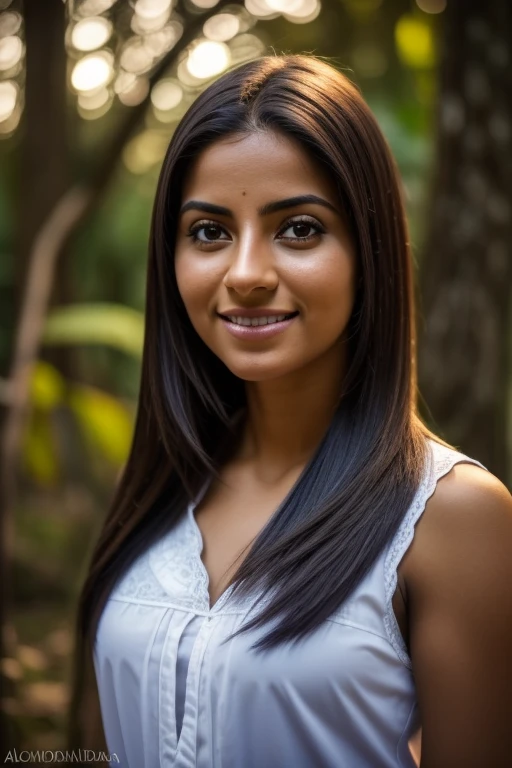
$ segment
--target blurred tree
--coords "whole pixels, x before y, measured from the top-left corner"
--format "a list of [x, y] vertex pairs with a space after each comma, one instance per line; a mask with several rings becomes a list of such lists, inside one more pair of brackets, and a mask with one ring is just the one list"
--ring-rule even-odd
[[512, 281], [512, 4], [501, 0], [451, 0], [444, 15], [444, 30], [438, 107], [437, 168], [433, 189], [429, 231], [421, 263], [424, 327], [420, 348], [420, 386], [436, 424], [448, 440], [479, 460], [504, 481], [510, 477], [511, 461], [507, 440], [510, 427], [510, 315], [509, 304]]

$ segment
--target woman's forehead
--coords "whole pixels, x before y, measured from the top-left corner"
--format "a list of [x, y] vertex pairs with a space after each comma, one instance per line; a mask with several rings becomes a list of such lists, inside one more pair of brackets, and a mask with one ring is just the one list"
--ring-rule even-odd
[[210, 194], [234, 196], [244, 194], [269, 194], [273, 198], [282, 194], [304, 194], [316, 192], [336, 203], [336, 186], [322, 165], [314, 160], [296, 139], [269, 131], [259, 132], [226, 137], [218, 140], [201, 152], [190, 167], [183, 184], [183, 200], [190, 196]]

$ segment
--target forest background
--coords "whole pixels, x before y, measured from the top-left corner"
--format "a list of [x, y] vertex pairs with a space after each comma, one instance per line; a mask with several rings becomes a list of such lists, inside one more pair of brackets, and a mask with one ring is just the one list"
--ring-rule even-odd
[[310, 52], [326, 57], [359, 85], [388, 139], [402, 175], [418, 277], [421, 414], [446, 440], [478, 459], [506, 483], [512, 482], [512, 338], [509, 304], [512, 280], [512, 4], [504, 0], [247, 0], [0, 0], [0, 458], [2, 679], [2, 749], [63, 749], [76, 598], [92, 543], [105, 514], [115, 481], [129, 449], [139, 378], [143, 328], [146, 253], [151, 208], [160, 164], [176, 123], [200, 91], [227, 68], [267, 53]]

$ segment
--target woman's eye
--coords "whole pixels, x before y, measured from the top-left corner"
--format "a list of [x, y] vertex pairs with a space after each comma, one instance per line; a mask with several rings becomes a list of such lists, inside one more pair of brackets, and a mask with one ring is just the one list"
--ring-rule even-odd
[[[323, 233], [324, 231], [320, 224], [316, 222], [305, 220], [288, 221], [280, 231], [278, 235], [278, 239], [287, 240], [293, 242], [305, 242], [313, 239]], [[210, 222], [205, 221], [198, 222], [190, 228], [188, 235], [194, 243], [203, 244], [208, 244], [229, 241], [230, 237], [226, 232], [223, 227], [212, 221]]]
[[192, 227], [189, 232], [189, 236], [193, 239], [194, 242], [209, 243], [229, 239], [227, 236], [223, 237], [221, 236], [226, 234], [221, 226], [212, 222], [213, 223], [206, 223], [198, 224]]
[[323, 231], [319, 225], [315, 223], [307, 221], [297, 221], [293, 222], [289, 222], [280, 233], [280, 238], [285, 239], [306, 241], [322, 233]]

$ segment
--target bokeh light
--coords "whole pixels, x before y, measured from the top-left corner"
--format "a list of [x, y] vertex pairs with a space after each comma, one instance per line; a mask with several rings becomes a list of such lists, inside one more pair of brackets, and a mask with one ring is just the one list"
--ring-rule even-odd
[[123, 48], [120, 58], [120, 64], [127, 72], [131, 72], [137, 74], [141, 74], [148, 71], [152, 67], [155, 57], [152, 50], [145, 42], [143, 38], [139, 37], [132, 37], [126, 43]]
[[137, 79], [135, 74], [127, 72], [121, 69], [114, 83], [114, 92], [118, 94], [122, 93], [131, 89]]
[[0, 39], [0, 70], [5, 71], [10, 69], [18, 63], [22, 57], [23, 53], [23, 44], [20, 38], [12, 35]]
[[156, 131], [149, 130], [145, 130], [130, 141], [123, 151], [123, 160], [125, 165], [130, 172], [134, 174], [144, 174], [154, 166], [160, 163], [164, 156], [168, 145], [168, 137]]
[[22, 18], [19, 13], [9, 11], [0, 15], [0, 37], [15, 35], [19, 30], [21, 26]]
[[183, 34], [183, 26], [181, 22], [177, 21], [173, 21], [162, 29], [156, 32], [145, 35], [145, 44], [152, 52], [155, 57], [161, 56], [168, 52], [173, 47]]
[[81, 93], [78, 97], [78, 105], [84, 110], [97, 110], [104, 106], [109, 100], [110, 94], [107, 88], [103, 87], [91, 94], [87, 93]]
[[118, 0], [85, 0], [78, 6], [77, 10], [78, 14], [84, 17], [94, 16], [98, 16], [111, 8]]
[[253, 34], [247, 33], [239, 35], [229, 42], [229, 46], [231, 53], [231, 60], [232, 64], [239, 64], [253, 59], [264, 54], [265, 50], [265, 45], [259, 37]]
[[267, 4], [266, 0], [244, 0], [245, 7], [250, 14], [257, 18], [269, 19], [275, 18], [279, 16], [279, 12], [274, 10]]
[[143, 77], [136, 77], [131, 85], [123, 90], [118, 92], [118, 99], [126, 106], [136, 106], [142, 102], [147, 96], [149, 92], [149, 84], [147, 78]]
[[13, 111], [9, 117], [5, 120], [0, 122], [0, 137], [3, 139], [8, 138], [13, 135], [20, 122], [22, 111], [21, 105], [17, 103]]
[[134, 13], [131, 22], [131, 27], [132, 31], [139, 35], [144, 35], [161, 30], [168, 20], [170, 15], [170, 11], [169, 9], [157, 16], [148, 18], [142, 17]]
[[273, 10], [282, 13], [286, 13], [293, 14], [295, 9], [299, 9], [302, 3], [302, 0], [266, 0], [266, 4]]
[[0, 82], [0, 121], [7, 120], [13, 113], [15, 109], [18, 95], [18, 88], [14, 82], [10, 81]]
[[204, 79], [198, 78], [192, 75], [188, 68], [188, 58], [184, 57], [178, 64], [176, 68], [176, 74], [179, 81], [188, 91], [198, 91], [204, 86]]
[[165, 79], [158, 82], [153, 88], [151, 94], [151, 100], [154, 107], [163, 112], [170, 110], [177, 106], [183, 98], [183, 90], [179, 84], [174, 80], [170, 79]]
[[218, 42], [224, 42], [229, 40], [235, 36], [238, 32], [240, 27], [240, 21], [235, 15], [228, 13], [221, 13], [212, 17], [206, 21], [203, 27], [203, 34], [210, 40]]
[[432, 67], [435, 63], [435, 51], [433, 33], [431, 28], [424, 18], [418, 18], [409, 14], [405, 14], [398, 21], [395, 28], [395, 39], [398, 53], [401, 59], [404, 63], [412, 68], [416, 68], [420, 69]]
[[113, 57], [111, 53], [104, 51], [93, 54], [90, 54], [82, 58], [76, 63], [71, 76], [71, 84], [76, 91], [85, 92], [97, 89], [107, 84], [111, 79], [113, 75]]
[[171, 0], [136, 0], [134, 7], [134, 10], [138, 17], [142, 19], [154, 19], [159, 17], [170, 9], [171, 5]]
[[296, 24], [306, 24], [318, 17], [321, 10], [321, 5], [320, 0], [301, 0], [301, 2], [292, 12], [288, 12], [283, 14], [286, 20]]
[[446, 8], [447, 0], [416, 0], [416, 3], [419, 9], [427, 13], [435, 14], [443, 12]]
[[103, 46], [108, 40], [112, 33], [112, 25], [110, 21], [103, 17], [91, 17], [80, 20], [73, 28], [71, 35], [71, 42], [76, 49], [82, 51], [90, 51], [95, 50]]
[[238, 33], [245, 33], [257, 24], [257, 19], [251, 15], [243, 5], [228, 5], [223, 8], [222, 13], [226, 13], [237, 18], [239, 27]]
[[207, 9], [215, 7], [216, 4], [217, 6], [218, 0], [193, 0], [193, 4], [198, 8]]
[[224, 43], [207, 40], [201, 40], [190, 52], [187, 61], [187, 69], [193, 77], [200, 79], [206, 79], [221, 73], [230, 64], [230, 50]]
[[111, 107], [113, 99], [110, 93], [105, 89], [101, 89], [100, 94], [102, 99], [100, 104], [100, 98], [97, 103], [93, 97], [90, 98], [81, 94], [79, 97], [77, 106], [78, 112], [81, 118], [88, 121], [91, 121], [99, 119], [107, 113]]

